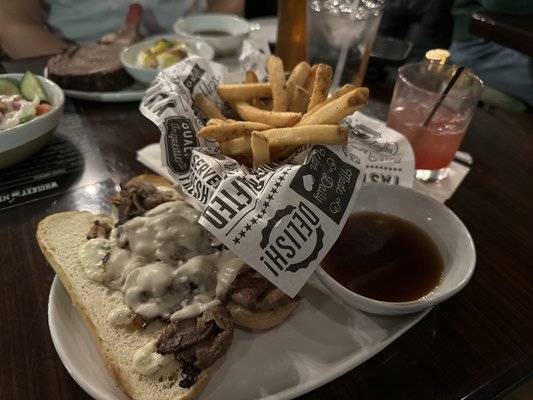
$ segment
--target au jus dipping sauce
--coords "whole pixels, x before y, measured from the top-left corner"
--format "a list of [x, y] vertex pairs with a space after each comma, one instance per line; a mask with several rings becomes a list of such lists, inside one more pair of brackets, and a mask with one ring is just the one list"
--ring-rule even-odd
[[195, 34], [197, 35], [213, 37], [224, 37], [231, 36], [231, 33], [226, 31], [218, 30], [203, 30], [199, 31], [196, 31]]
[[366, 297], [382, 301], [397, 302], [413, 301], [430, 293], [440, 282], [444, 268], [442, 257], [437, 247], [427, 233], [413, 223], [398, 217], [376, 212], [363, 212], [351, 214], [339, 238], [321, 263], [322, 268], [337, 281], [350, 290]]

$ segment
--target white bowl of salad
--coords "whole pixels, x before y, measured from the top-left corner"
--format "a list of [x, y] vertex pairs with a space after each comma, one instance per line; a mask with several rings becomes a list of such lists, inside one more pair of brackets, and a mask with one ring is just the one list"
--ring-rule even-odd
[[0, 168], [5, 168], [25, 159], [35, 153], [51, 138], [61, 119], [64, 105], [64, 94], [60, 87], [53, 82], [41, 76], [35, 75], [29, 71], [25, 73], [0, 74]]

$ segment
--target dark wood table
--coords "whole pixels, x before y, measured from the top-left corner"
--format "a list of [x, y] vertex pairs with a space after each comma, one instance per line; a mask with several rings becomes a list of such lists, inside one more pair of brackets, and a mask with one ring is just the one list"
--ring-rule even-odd
[[[470, 173], [447, 204], [463, 221], [473, 236], [477, 251], [477, 266], [472, 280], [460, 293], [432, 310], [423, 320], [378, 354], [339, 378], [301, 397], [308, 400], [339, 399], [443, 399], [492, 399], [527, 377], [533, 368], [533, 130], [512, 124], [478, 109], [461, 149], [471, 153], [475, 160]], [[135, 160], [136, 150], [159, 139], [159, 130], [140, 114], [137, 103], [101, 103], [75, 100], [68, 103], [66, 116], [77, 116], [94, 139], [93, 151], [101, 154], [112, 179], [90, 191], [80, 188], [0, 212], [0, 313], [2, 320], [0, 331], [0, 398], [12, 400], [43, 399], [90, 399], [71, 377], [61, 362], [51, 340], [47, 318], [48, 297], [54, 274], [41, 255], [35, 239], [36, 224], [45, 216], [59, 211], [88, 208], [95, 212], [108, 210], [108, 198], [118, 189], [116, 184], [148, 169]], [[383, 118], [386, 111], [386, 104], [374, 101], [370, 109]]]
[[533, 16], [521, 16], [499, 15], [492, 14], [485, 12], [478, 12], [473, 14], [469, 29], [472, 34], [489, 40], [519, 51], [533, 57]]

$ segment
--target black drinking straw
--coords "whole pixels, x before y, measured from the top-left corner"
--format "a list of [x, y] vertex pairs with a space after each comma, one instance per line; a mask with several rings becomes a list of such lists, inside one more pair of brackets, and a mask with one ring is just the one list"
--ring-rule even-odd
[[427, 117], [422, 126], [427, 127], [429, 123], [438, 109], [442, 103], [444, 99], [455, 83], [463, 71], [465, 66], [459, 66], [443, 91], [435, 105]]

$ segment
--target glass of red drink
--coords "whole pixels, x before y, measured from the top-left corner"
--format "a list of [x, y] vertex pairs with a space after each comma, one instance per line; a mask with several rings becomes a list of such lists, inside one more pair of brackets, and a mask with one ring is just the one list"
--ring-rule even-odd
[[471, 119], [483, 89], [483, 82], [469, 70], [464, 70], [429, 121], [426, 121], [433, 109], [437, 104], [444, 89], [457, 69], [454, 65], [431, 64], [427, 62], [420, 62], [405, 65], [399, 68], [397, 78], [387, 120], [387, 125], [405, 136], [411, 144], [415, 158], [416, 177], [420, 180], [430, 182], [438, 181], [446, 177], [448, 167], [460, 145]]

